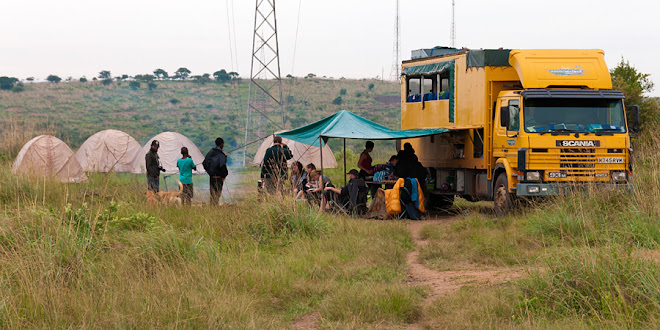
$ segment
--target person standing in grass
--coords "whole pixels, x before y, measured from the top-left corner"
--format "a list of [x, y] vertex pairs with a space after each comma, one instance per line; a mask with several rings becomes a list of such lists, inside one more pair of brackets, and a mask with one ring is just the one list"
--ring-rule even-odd
[[179, 181], [183, 184], [182, 199], [184, 205], [191, 205], [191, 200], [194, 194], [193, 189], [192, 170], [196, 170], [196, 166], [190, 155], [188, 150], [186, 147], [182, 147], [181, 150], [182, 157], [177, 160], [177, 166], [179, 169]]
[[145, 159], [147, 175], [148, 183], [148, 189], [155, 193], [159, 193], [159, 181], [160, 171], [165, 172], [165, 170], [160, 164], [158, 153], [159, 145], [159, 141], [153, 140], [150, 147], [150, 151], [146, 154]]
[[286, 179], [288, 169], [287, 165], [287, 161], [293, 157], [292, 151], [288, 147], [287, 145], [282, 142], [282, 137], [276, 135], [273, 139], [273, 146], [267, 149], [262, 164], [261, 177], [264, 181], [266, 189], [269, 193], [282, 192], [284, 180]]
[[218, 205], [221, 195], [224, 181], [228, 175], [227, 164], [227, 157], [223, 150], [224, 144], [224, 140], [220, 137], [215, 140], [216, 146], [207, 153], [202, 164], [204, 168], [210, 176], [210, 205]]

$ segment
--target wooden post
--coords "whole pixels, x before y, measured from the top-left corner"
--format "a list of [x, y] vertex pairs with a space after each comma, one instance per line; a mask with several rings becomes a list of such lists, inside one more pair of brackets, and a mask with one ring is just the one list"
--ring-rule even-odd
[[323, 140], [321, 136], [319, 137], [320, 141], [320, 157], [321, 165], [320, 163], [321, 173], [323, 173]]
[[345, 186], [347, 185], [347, 181], [346, 168], [347, 170], [346, 163], [346, 140], [344, 137], [343, 142], [343, 155], [344, 169], [343, 173], [344, 171]]

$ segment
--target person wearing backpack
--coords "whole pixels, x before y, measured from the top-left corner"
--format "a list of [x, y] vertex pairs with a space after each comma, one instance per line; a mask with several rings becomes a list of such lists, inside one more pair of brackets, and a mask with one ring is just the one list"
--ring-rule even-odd
[[210, 177], [210, 205], [217, 205], [221, 196], [224, 180], [228, 176], [227, 163], [227, 156], [222, 149], [224, 146], [224, 140], [220, 137], [215, 140], [216, 146], [207, 153], [202, 164], [204, 168]]
[[261, 173], [261, 177], [264, 181], [266, 189], [269, 193], [281, 193], [283, 189], [283, 184], [286, 179], [288, 170], [287, 162], [293, 157], [292, 151], [288, 147], [283, 141], [281, 136], [274, 135], [273, 140], [273, 146], [267, 149], [262, 164]]

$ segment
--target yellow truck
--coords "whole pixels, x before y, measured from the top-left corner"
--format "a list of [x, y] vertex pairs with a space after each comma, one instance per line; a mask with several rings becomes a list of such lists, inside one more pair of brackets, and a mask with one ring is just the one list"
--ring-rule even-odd
[[638, 126], [638, 108], [629, 107], [631, 121], [627, 123], [622, 92], [612, 90], [611, 78], [601, 50], [550, 49], [546, 50], [459, 50], [448, 47], [413, 51], [413, 58], [402, 63], [401, 129], [446, 128], [449, 132], [434, 136], [402, 141], [411, 143], [420, 161], [430, 172], [430, 200], [440, 207], [452, 203], [454, 196], [461, 196], [469, 200], [493, 200], [496, 213], [503, 214], [512, 209], [520, 196], [547, 196], [561, 193], [565, 188], [579, 186], [605, 186], [626, 189], [632, 189], [631, 146], [629, 132]]

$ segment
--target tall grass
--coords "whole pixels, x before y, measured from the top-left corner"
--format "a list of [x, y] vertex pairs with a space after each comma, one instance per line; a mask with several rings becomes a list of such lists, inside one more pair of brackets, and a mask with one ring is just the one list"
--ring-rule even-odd
[[[421, 259], [432, 267], [454, 269], [466, 264], [473, 266], [526, 266], [529, 276], [507, 286], [485, 290], [466, 288], [454, 296], [441, 299], [434, 304], [426, 317], [428, 325], [435, 327], [601, 327], [628, 328], [655, 327], [660, 319], [660, 192], [660, 166], [657, 155], [660, 138], [651, 128], [634, 140], [634, 191], [595, 190], [570, 192], [566, 195], [536, 203], [518, 214], [503, 218], [472, 215], [463, 221], [423, 228], [422, 236], [431, 242], [420, 252]], [[482, 305], [474, 306], [474, 300], [484, 301]]]
[[423, 292], [402, 284], [405, 279], [405, 255], [413, 246], [405, 225], [358, 221], [315, 212], [306, 205], [290, 200], [260, 200], [249, 194], [232, 206], [211, 209], [203, 206], [186, 208], [147, 207], [143, 196], [144, 184], [142, 178], [123, 175], [91, 175], [88, 183], [74, 185], [17, 177], [11, 174], [8, 162], [2, 162], [0, 169], [0, 327], [118, 327], [123, 328], [174, 327], [283, 328], [302, 315], [318, 311], [323, 325], [340, 327], [401, 326], [416, 320]]

